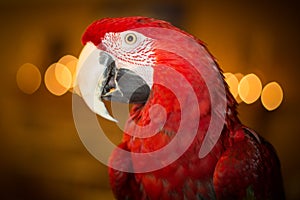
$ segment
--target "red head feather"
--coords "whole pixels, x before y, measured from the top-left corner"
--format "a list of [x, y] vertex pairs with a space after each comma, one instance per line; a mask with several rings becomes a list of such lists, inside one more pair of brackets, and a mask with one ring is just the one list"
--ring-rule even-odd
[[173, 26], [169, 23], [164, 21], [146, 17], [124, 17], [120, 18], [106, 18], [98, 20], [92, 23], [86, 30], [82, 38], [82, 42], [84, 45], [89, 41], [93, 43], [97, 46], [99, 45], [105, 34], [105, 33], [112, 32], [120, 32], [136, 28], [147, 27], [160, 27], [172, 29], [175, 29], [182, 32], [182, 31], [177, 28]]

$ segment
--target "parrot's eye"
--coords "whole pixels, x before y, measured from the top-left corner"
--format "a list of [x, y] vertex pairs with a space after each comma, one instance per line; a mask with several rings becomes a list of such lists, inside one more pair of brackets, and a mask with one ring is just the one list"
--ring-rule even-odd
[[117, 40], [119, 42], [118, 44], [123, 51], [128, 52], [138, 51], [139, 48], [145, 48], [146, 44], [144, 44], [146, 40], [146, 37], [140, 33], [138, 32], [133, 31], [129, 30], [131, 31], [125, 31], [120, 33]]
[[135, 44], [137, 40], [137, 36], [133, 33], [127, 33], [129, 34], [125, 35], [125, 42], [130, 45]]

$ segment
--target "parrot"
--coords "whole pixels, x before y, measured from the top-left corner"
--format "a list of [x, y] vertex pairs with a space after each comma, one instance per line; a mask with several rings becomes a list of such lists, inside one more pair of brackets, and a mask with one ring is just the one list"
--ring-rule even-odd
[[140, 16], [131, 17], [103, 18], [93, 22], [86, 29], [82, 37], [83, 49], [79, 57], [77, 68], [77, 84], [84, 101], [91, 111], [110, 121], [117, 122], [107, 109], [105, 102], [117, 102], [130, 105], [129, 116], [124, 128], [121, 141], [111, 153], [108, 163], [108, 171], [109, 181], [114, 197], [121, 200], [153, 200], [160, 199], [164, 200], [195, 199], [203, 200], [218, 199], [285, 199], [282, 175], [280, 162], [274, 147], [260, 135], [240, 121], [237, 110], [237, 103], [230, 91], [215, 57], [209, 51], [206, 44], [195, 36], [163, 20]]

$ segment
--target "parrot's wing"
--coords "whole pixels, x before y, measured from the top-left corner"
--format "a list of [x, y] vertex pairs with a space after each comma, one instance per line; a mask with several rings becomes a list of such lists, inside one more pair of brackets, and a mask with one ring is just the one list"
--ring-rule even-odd
[[213, 179], [215, 190], [218, 198], [233, 199], [284, 199], [284, 192], [282, 184], [282, 180], [279, 160], [272, 145], [267, 142], [262, 138], [257, 136], [253, 131], [247, 128], [244, 128], [237, 131], [230, 137], [226, 151], [223, 153], [216, 166]]

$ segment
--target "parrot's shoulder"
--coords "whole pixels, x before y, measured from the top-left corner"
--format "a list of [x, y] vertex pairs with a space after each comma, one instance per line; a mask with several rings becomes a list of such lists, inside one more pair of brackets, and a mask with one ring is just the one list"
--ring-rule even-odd
[[252, 130], [246, 127], [243, 127], [235, 131], [228, 139], [227, 143], [225, 143], [225, 149], [216, 165], [213, 177], [214, 186], [218, 197], [231, 197], [234, 199], [242, 199], [248, 196], [249, 190], [252, 191], [257, 199], [271, 198], [274, 188], [282, 188], [276, 184], [281, 182], [281, 177], [274, 177], [274, 174], [280, 174], [280, 164], [275, 151], [271, 144], [266, 141]]

